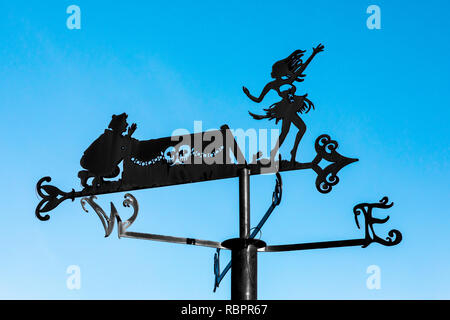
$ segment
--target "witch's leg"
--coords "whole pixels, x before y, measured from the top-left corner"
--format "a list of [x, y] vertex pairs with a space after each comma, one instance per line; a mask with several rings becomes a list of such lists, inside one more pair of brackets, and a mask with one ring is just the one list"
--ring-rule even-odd
[[275, 157], [275, 156], [285, 139], [289, 131], [291, 122], [287, 120], [283, 119], [282, 122], [282, 127], [281, 132], [278, 138], [277, 143], [274, 148], [271, 152], [271, 162]]
[[295, 115], [292, 120], [292, 122], [298, 129], [298, 133], [297, 133], [295, 141], [294, 146], [291, 152], [291, 162], [295, 162], [296, 155], [299, 143], [301, 140], [303, 136], [306, 131], [306, 126], [302, 119], [296, 114]]

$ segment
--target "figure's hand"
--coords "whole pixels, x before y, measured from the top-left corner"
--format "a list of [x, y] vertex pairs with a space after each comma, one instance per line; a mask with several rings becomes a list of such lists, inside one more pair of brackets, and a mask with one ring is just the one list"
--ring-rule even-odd
[[137, 127], [136, 123], [133, 123], [128, 129], [128, 136], [130, 136], [134, 133], [137, 128]]
[[324, 46], [321, 44], [320, 43], [317, 47], [313, 48], [313, 52], [316, 54], [323, 51], [324, 50]]
[[243, 91], [248, 97], [250, 95], [249, 90], [245, 87], [243, 87]]

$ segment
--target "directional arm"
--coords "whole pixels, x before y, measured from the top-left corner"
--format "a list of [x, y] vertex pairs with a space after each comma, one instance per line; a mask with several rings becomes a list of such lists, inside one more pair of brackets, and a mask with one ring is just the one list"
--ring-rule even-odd
[[97, 197], [92, 196], [81, 199], [81, 203], [84, 210], [87, 212], [89, 211], [85, 208], [85, 203], [88, 203], [94, 210], [100, 219], [105, 230], [105, 237], [108, 237], [112, 232], [114, 225], [114, 220], [116, 219], [118, 223], [118, 237], [157, 241], [200, 246], [216, 248], [221, 249], [225, 249], [220, 242], [214, 241], [191, 238], [167, 236], [163, 235], [127, 231], [137, 217], [138, 211], [138, 201], [130, 194], [125, 194], [125, 199], [123, 203], [124, 207], [133, 207], [134, 211], [133, 215], [123, 223], [113, 203], [111, 201], [111, 213], [109, 218], [103, 210], [94, 200]]
[[[208, 247], [218, 249], [214, 256], [214, 272], [215, 276], [214, 293], [222, 280], [231, 268], [231, 263], [230, 261], [221, 273], [220, 270], [220, 249], [230, 249], [222, 245], [221, 242], [191, 238], [169, 236], [163, 235], [127, 231], [137, 217], [139, 208], [137, 200], [130, 194], [127, 193], [123, 202], [124, 207], [132, 207], [134, 211], [131, 217], [124, 222], [121, 219], [113, 203], [111, 203], [111, 212], [109, 217], [104, 211], [95, 201], [95, 196], [86, 197], [81, 199], [81, 203], [84, 210], [88, 211], [85, 206], [86, 203], [92, 207], [101, 221], [105, 231], [105, 238], [110, 235], [114, 227], [115, 220], [117, 220], [118, 228], [118, 237], [175, 243]], [[280, 252], [332, 248], [355, 246], [361, 246], [364, 248], [375, 242], [387, 246], [393, 246], [400, 243], [402, 239], [402, 235], [399, 230], [394, 229], [388, 232], [388, 236], [384, 239], [377, 235], [373, 225], [385, 223], [389, 220], [389, 216], [382, 218], [377, 218], [373, 217], [373, 208], [387, 209], [393, 207], [393, 202], [389, 203], [388, 197], [384, 197], [377, 203], [360, 203], [353, 208], [356, 223], [358, 228], [361, 228], [357, 218], [362, 214], [364, 216], [365, 234], [364, 238], [354, 239], [292, 244], [265, 246], [257, 250], [260, 252]], [[274, 210], [281, 203], [282, 193], [282, 181], [280, 173], [276, 173], [276, 182], [275, 189], [272, 196], [272, 202], [266, 213], [250, 235], [248, 239], [254, 239]]]
[[360, 228], [357, 218], [362, 212], [365, 219], [365, 237], [360, 239], [329, 241], [309, 243], [305, 243], [281, 245], [267, 246], [257, 250], [261, 252], [272, 252], [293, 251], [317, 249], [332, 248], [354, 246], [361, 246], [364, 248], [375, 242], [387, 246], [393, 246], [398, 244], [402, 241], [402, 236], [401, 232], [395, 229], [388, 232], [388, 236], [385, 240], [375, 234], [373, 226], [375, 223], [379, 224], [387, 222], [389, 218], [389, 216], [383, 219], [375, 218], [372, 215], [372, 209], [375, 208], [387, 209], [392, 207], [393, 203], [389, 203], [388, 197], [384, 197], [377, 203], [362, 203], [355, 206], [353, 210], [355, 214], [357, 227]]
[[258, 249], [258, 251], [263, 252], [274, 252], [295, 251], [306, 250], [331, 248], [353, 246], [366, 246], [366, 239], [353, 239], [351, 240], [347, 240], [329, 241], [310, 243], [293, 244], [281, 245], [267, 246], [263, 248]]

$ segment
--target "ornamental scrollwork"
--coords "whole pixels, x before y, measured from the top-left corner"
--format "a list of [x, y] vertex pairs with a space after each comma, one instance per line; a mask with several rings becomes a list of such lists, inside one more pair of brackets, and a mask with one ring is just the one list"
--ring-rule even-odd
[[43, 216], [41, 213], [48, 212], [52, 210], [65, 200], [70, 199], [74, 201], [75, 196], [75, 191], [73, 188], [71, 192], [63, 192], [58, 188], [54, 186], [50, 185], [41, 185], [45, 182], [50, 182], [51, 178], [47, 176], [40, 179], [36, 186], [36, 190], [39, 196], [42, 198], [36, 208], [35, 213], [36, 216], [39, 220], [44, 221], [48, 220], [51, 217], [47, 214]]
[[377, 218], [373, 217], [373, 209], [376, 208], [384, 209], [388, 209], [392, 207], [394, 203], [393, 202], [389, 203], [388, 197], [384, 197], [377, 203], [361, 203], [355, 206], [353, 209], [355, 220], [358, 228], [360, 228], [360, 225], [358, 221], [358, 216], [363, 215], [365, 223], [365, 237], [366, 243], [363, 248], [369, 245], [374, 242], [376, 242], [386, 246], [392, 246], [396, 245], [400, 243], [402, 239], [402, 235], [400, 231], [393, 229], [388, 232], [388, 236], [384, 239], [378, 236], [375, 232], [373, 224], [382, 224], [387, 222], [390, 218], [388, 215], [384, 218]]
[[[315, 149], [317, 153], [316, 158], [312, 162], [312, 169], [317, 173], [316, 184], [317, 190], [322, 193], [329, 193], [332, 189], [339, 181], [337, 174], [341, 169], [351, 163], [358, 161], [357, 159], [350, 158], [343, 156], [335, 150], [338, 148], [338, 143], [336, 140], [332, 140], [329, 135], [323, 134], [316, 139], [315, 144]], [[323, 159], [331, 163], [323, 169], [318, 165]]]
[[114, 221], [117, 220], [118, 226], [118, 234], [119, 238], [124, 234], [129, 227], [130, 227], [137, 217], [139, 206], [137, 201], [133, 195], [128, 193], [124, 195], [123, 207], [132, 207], [134, 211], [131, 217], [124, 222], [123, 223], [117, 211], [117, 210], [112, 202], [110, 203], [111, 207], [111, 212], [109, 217], [101, 207], [93, 200], [97, 199], [95, 195], [90, 196], [82, 198], [80, 202], [82, 207], [85, 212], [89, 212], [88, 211], [85, 206], [87, 202], [94, 210], [100, 219], [105, 231], [105, 237], [108, 237], [112, 232], [114, 228]]

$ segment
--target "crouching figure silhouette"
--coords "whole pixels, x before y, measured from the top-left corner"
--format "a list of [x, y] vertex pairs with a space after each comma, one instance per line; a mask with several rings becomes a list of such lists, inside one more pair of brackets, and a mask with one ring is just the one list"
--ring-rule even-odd
[[[80, 161], [81, 166], [86, 170], [79, 171], [78, 176], [83, 187], [88, 187], [88, 179], [93, 177], [92, 186], [99, 187], [105, 183], [104, 178], [113, 178], [119, 175], [120, 171], [119, 164], [123, 159], [126, 154], [128, 154], [131, 147], [132, 140], [131, 136], [137, 127], [134, 122], [129, 128], [126, 120], [128, 116], [125, 112], [119, 115], [113, 115], [108, 127], [100, 137], [95, 140], [86, 150]], [[128, 129], [127, 135], [122, 135]]]

